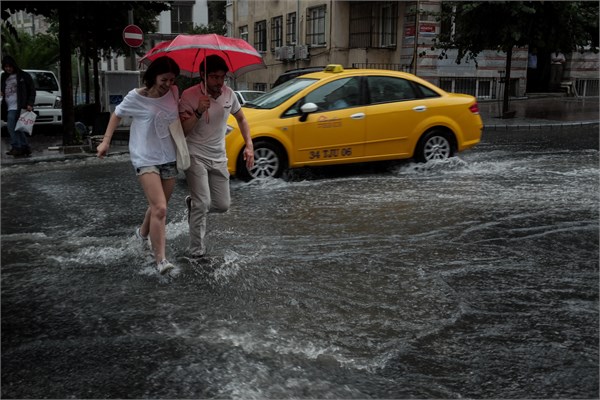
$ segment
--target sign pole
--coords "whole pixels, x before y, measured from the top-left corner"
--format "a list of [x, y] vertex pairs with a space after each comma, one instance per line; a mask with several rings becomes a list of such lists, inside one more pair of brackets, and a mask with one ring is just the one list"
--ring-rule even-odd
[[[144, 41], [144, 34], [140, 27], [136, 26], [131, 23], [123, 29], [123, 39], [126, 44], [130, 47], [130, 70], [134, 72], [137, 68], [136, 63], [136, 53], [134, 49], [139, 47], [143, 45]], [[129, 9], [128, 13], [129, 21], [132, 22], [133, 20], [133, 11]]]
[[[130, 47], [130, 67], [131, 71], [135, 71], [136, 69], [136, 56], [135, 51], [133, 47]], [[134, 24], [134, 20], [133, 11], [131, 8], [128, 12], [128, 19], [129, 25], [133, 25]]]
[[415, 27], [414, 46], [414, 50], [413, 58], [414, 56], [413, 74], [417, 76], [417, 72], [418, 66], [417, 68], [418, 60], [418, 45], [420, 26], [420, 4], [419, 0], [417, 0], [416, 3]]

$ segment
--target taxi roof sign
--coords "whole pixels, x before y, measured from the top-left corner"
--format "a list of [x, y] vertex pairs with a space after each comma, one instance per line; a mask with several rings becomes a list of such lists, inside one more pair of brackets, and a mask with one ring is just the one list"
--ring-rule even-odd
[[344, 70], [343, 66], [338, 64], [330, 64], [326, 66], [324, 70], [325, 72], [338, 73], [343, 72]]

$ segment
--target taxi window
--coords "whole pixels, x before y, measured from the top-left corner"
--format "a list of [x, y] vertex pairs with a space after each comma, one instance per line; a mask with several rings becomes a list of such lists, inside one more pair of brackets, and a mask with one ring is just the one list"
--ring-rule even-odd
[[383, 76], [372, 76], [368, 78], [368, 85], [370, 94], [371, 104], [375, 104], [416, 99], [418, 97], [411, 82], [405, 79]]
[[305, 98], [305, 103], [316, 103], [320, 111], [329, 111], [352, 107], [360, 105], [360, 92], [359, 79], [354, 76], [349, 78], [342, 78], [326, 84], [309, 93]]
[[283, 84], [275, 88], [249, 103], [245, 103], [244, 107], [248, 108], [269, 109], [275, 108], [295, 95], [302, 90], [316, 82], [316, 79], [296, 78], [286, 82]]
[[319, 107], [317, 112], [330, 111], [353, 107], [361, 105], [360, 96], [360, 77], [352, 77], [348, 78], [342, 78], [328, 83], [314, 90], [298, 101], [283, 114], [284, 118], [301, 114], [300, 108], [307, 103], [314, 103]]
[[420, 90], [423, 95], [423, 97], [427, 98], [440, 97], [440, 94], [429, 88], [423, 85], [419, 84], [417, 84], [418, 89]]

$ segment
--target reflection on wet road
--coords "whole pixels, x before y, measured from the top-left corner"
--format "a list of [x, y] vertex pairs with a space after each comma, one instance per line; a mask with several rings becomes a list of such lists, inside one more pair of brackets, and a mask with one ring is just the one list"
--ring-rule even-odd
[[169, 211], [168, 252], [179, 266], [172, 277], [158, 276], [148, 255], [138, 248], [132, 234], [143, 213], [144, 200], [127, 157], [10, 167], [2, 169], [2, 396], [46, 398], [428, 398], [598, 398], [598, 136], [597, 127], [549, 132], [496, 132], [485, 135], [481, 145], [447, 162], [421, 165], [407, 162], [384, 165], [294, 171], [284, 180], [232, 182], [233, 208], [226, 214], [209, 217], [209, 258], [193, 265], [185, 257], [187, 228], [184, 207], [185, 181], [180, 180]]

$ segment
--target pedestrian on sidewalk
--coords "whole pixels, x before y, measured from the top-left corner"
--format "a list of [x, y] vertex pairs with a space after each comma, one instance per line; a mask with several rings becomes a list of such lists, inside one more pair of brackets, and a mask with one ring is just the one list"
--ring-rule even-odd
[[12, 56], [5, 56], [2, 60], [2, 68], [3, 72], [0, 84], [0, 94], [2, 98], [1, 108], [2, 118], [7, 124], [7, 129], [9, 133], [11, 149], [5, 154], [15, 156], [29, 156], [31, 153], [31, 149], [27, 139], [26, 132], [19, 130], [14, 130], [22, 109], [29, 111], [33, 110], [36, 94], [34, 83], [30, 74], [20, 69]]
[[208, 212], [227, 212], [230, 206], [229, 171], [228, 173], [225, 140], [228, 118], [230, 114], [235, 116], [245, 142], [244, 158], [249, 169], [254, 166], [254, 151], [248, 123], [241, 108], [240, 104], [232, 89], [225, 85], [225, 77], [229, 69], [224, 60], [215, 54], [205, 58], [199, 68], [201, 82], [185, 90], [182, 94], [179, 108], [183, 129], [186, 134], [191, 162], [190, 168], [185, 171], [190, 195], [186, 197], [190, 235], [190, 256], [195, 257], [203, 257], [206, 252], [205, 238]]
[[132, 89], [115, 109], [110, 119], [102, 142], [97, 149], [97, 157], [102, 158], [107, 154], [113, 134], [123, 117], [128, 116], [132, 117], [129, 144], [130, 159], [149, 204], [142, 225], [135, 231], [143, 246], [150, 241], [159, 273], [164, 274], [175, 267], [166, 258], [166, 227], [167, 205], [175, 186], [178, 172], [176, 165], [176, 147], [169, 130], [170, 123], [179, 118], [178, 111], [179, 93], [174, 81], [181, 71], [176, 62], [167, 56], [156, 58], [148, 67], [143, 76], [145, 87]]
[[527, 74], [527, 92], [531, 93], [535, 92], [539, 90], [538, 85], [539, 80], [538, 63], [538, 55], [537, 48], [533, 47], [528, 53]]
[[566, 58], [564, 54], [558, 49], [551, 53], [551, 62], [550, 79], [549, 83], [550, 87], [550, 90], [555, 92], [560, 91], [560, 87], [563, 75], [564, 65], [566, 62]]

